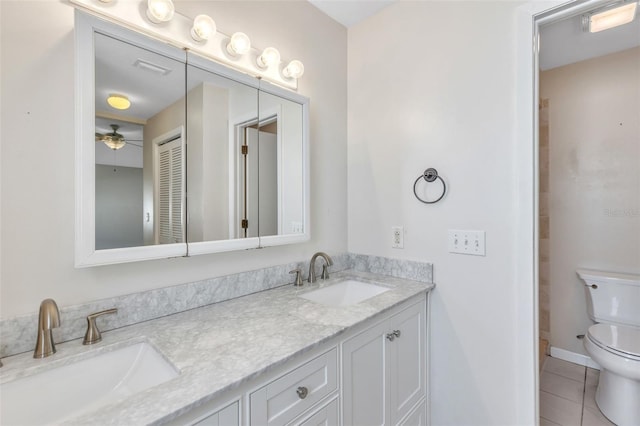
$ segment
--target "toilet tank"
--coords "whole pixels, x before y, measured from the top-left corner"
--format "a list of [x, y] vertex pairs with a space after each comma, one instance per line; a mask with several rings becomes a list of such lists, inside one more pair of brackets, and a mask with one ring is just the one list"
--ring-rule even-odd
[[640, 327], [640, 275], [598, 271], [578, 268], [577, 273], [585, 285], [587, 296], [587, 309], [590, 318], [598, 323], [612, 323]]

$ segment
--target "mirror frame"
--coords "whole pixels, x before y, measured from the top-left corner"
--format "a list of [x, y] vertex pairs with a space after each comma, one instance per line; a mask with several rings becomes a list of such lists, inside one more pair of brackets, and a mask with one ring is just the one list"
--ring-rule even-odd
[[[75, 138], [75, 262], [76, 268], [158, 259], [251, 249], [304, 242], [310, 240], [310, 170], [309, 121], [309, 99], [298, 94], [199, 56], [192, 52], [181, 50], [185, 46], [172, 46], [156, 39], [152, 35], [140, 33], [137, 29], [124, 27], [119, 23], [109, 22], [75, 9], [75, 71], [76, 75], [75, 112], [76, 127]], [[299, 233], [239, 239], [154, 245], [96, 250], [95, 245], [95, 144], [85, 143], [95, 138], [95, 61], [94, 32], [99, 32], [211, 72], [265, 92], [302, 105], [303, 121], [302, 149], [303, 157], [303, 232]]]

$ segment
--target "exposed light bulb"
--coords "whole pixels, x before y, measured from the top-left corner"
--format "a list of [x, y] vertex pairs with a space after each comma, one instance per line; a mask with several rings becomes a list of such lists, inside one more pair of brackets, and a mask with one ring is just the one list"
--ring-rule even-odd
[[202, 14], [195, 17], [193, 25], [191, 31], [191, 35], [194, 40], [199, 41], [205, 41], [215, 34], [217, 30], [215, 21], [211, 17], [207, 15]]
[[297, 79], [301, 77], [304, 73], [304, 66], [302, 62], [298, 60], [293, 60], [284, 68], [282, 73], [284, 77], [289, 78]]
[[112, 107], [116, 109], [122, 110], [126, 110], [130, 107], [131, 103], [127, 97], [123, 95], [117, 94], [110, 94], [107, 99], [107, 103]]
[[241, 32], [237, 32], [232, 35], [230, 40], [227, 46], [227, 51], [233, 56], [242, 55], [250, 51], [251, 46], [249, 37], [245, 34]]
[[147, 10], [146, 12], [148, 19], [152, 22], [157, 24], [165, 22], [170, 21], [173, 17], [175, 10], [172, 0], [148, 0], [147, 5]]
[[258, 67], [263, 68], [267, 68], [273, 65], [276, 65], [280, 63], [280, 54], [277, 49], [272, 47], [267, 47], [257, 59], [257, 63]]

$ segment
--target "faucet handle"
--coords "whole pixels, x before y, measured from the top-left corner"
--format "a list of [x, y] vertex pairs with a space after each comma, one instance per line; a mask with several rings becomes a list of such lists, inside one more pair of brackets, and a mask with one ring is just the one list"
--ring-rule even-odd
[[293, 274], [295, 273], [296, 275], [294, 283], [294, 286], [303, 286], [302, 275], [302, 270], [299, 268], [295, 268], [297, 269], [292, 270], [288, 273]]
[[101, 333], [97, 327], [95, 321], [97, 317], [107, 314], [113, 314], [117, 313], [117, 308], [110, 309], [94, 313], [87, 316], [87, 330], [84, 337], [83, 345], [90, 345], [101, 341], [102, 339]]

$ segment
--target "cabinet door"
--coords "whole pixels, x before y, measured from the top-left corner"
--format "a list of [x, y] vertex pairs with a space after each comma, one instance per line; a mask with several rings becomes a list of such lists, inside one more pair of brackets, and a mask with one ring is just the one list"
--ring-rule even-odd
[[424, 399], [406, 418], [401, 421], [400, 426], [427, 426], [427, 421], [426, 402]]
[[339, 400], [335, 399], [316, 412], [311, 416], [299, 423], [299, 426], [336, 426], [339, 424], [338, 419], [338, 401]]
[[390, 424], [395, 424], [408, 414], [411, 409], [424, 397], [426, 385], [426, 323], [425, 319], [426, 308], [424, 303], [418, 303], [410, 307], [391, 318], [391, 332], [395, 332], [396, 338], [391, 341], [387, 341], [387, 346], [389, 377], [389, 398]]
[[385, 333], [389, 327], [389, 323], [385, 321], [353, 337], [343, 344], [343, 425], [364, 425], [369, 426], [389, 424], [387, 410], [385, 406], [386, 396], [386, 374]]
[[228, 426], [239, 425], [239, 411], [238, 402], [237, 402], [215, 413], [200, 419], [194, 423], [191, 424], [194, 426]]

